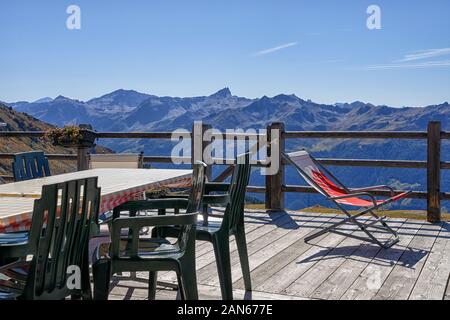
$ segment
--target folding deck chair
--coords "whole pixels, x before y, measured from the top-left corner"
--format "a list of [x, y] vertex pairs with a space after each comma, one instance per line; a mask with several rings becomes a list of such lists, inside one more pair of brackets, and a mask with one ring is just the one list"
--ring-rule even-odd
[[[305, 238], [305, 243], [328, 232], [332, 232], [374, 243], [384, 248], [389, 248], [400, 240], [395, 231], [389, 227], [385, 220], [385, 217], [380, 217], [373, 211], [386, 205], [406, 197], [411, 191], [405, 192], [395, 195], [393, 188], [383, 185], [354, 189], [349, 189], [345, 186], [323, 166], [306, 151], [302, 150], [297, 152], [289, 153], [282, 153], [282, 157], [289, 163], [293, 165], [308, 184], [329, 200], [330, 200], [348, 217], [338, 222], [331, 225]], [[366, 238], [344, 233], [336, 230], [337, 227], [348, 222], [356, 224], [369, 238]], [[370, 227], [386, 231], [394, 237], [384, 242], [377, 239], [368, 229]], [[391, 191], [391, 197], [384, 200], [377, 200], [368, 190], [387, 189]], [[366, 223], [359, 222], [357, 218], [369, 214], [376, 219]], [[361, 208], [357, 213], [352, 215], [345, 209], [344, 205], [352, 206]], [[382, 225], [375, 225], [378, 223]]]

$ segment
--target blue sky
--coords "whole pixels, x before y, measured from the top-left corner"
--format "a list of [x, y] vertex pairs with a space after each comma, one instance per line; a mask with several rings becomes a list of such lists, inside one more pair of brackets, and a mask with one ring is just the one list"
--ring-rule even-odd
[[[302, 98], [324, 103], [360, 101], [397, 106], [421, 106], [450, 101], [450, 0], [416, 0], [289, 1], [239, 0], [217, 1], [210, 0], [170, 1], [42, 0], [38, 1], [2, 0], [0, 4], [0, 101], [34, 100], [44, 96], [54, 97], [58, 95], [84, 100], [121, 88], [132, 89], [158, 95], [188, 96], [208, 95], [227, 85], [235, 95], [251, 97], [272, 96], [280, 93], [295, 94]], [[381, 10], [381, 30], [369, 30], [366, 26], [367, 6], [377, 4]], [[81, 8], [81, 30], [66, 29], [67, 8], [72, 3]]]

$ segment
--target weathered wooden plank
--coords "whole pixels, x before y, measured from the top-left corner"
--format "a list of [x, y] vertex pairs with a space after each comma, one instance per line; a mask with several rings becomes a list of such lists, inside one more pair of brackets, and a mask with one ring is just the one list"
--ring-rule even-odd
[[[352, 256], [359, 248], [362, 243], [362, 239], [357, 239], [350, 237], [349, 236], [335, 247], [324, 257], [311, 268], [303, 274], [287, 288], [283, 291], [288, 294], [306, 297], [312, 296], [319, 285], [324, 281], [340, 266], [345, 262], [346, 258]], [[380, 241], [384, 241], [391, 237], [386, 231], [371, 230], [372, 233], [380, 239]], [[358, 229], [351, 234], [358, 237], [369, 238], [365, 233]]]
[[[280, 233], [287, 229], [279, 229], [279, 227], [293, 227], [291, 228], [297, 227], [297, 223], [303, 223], [298, 219], [294, 220], [290, 216], [283, 212], [279, 212], [280, 216], [273, 212], [277, 218], [269, 223], [262, 224], [260, 227], [249, 233], [247, 228], [246, 237], [248, 250], [255, 246], [254, 242], [261, 238], [268, 233], [278, 229]], [[198, 282], [203, 283], [204, 279], [217, 274], [215, 255], [211, 244], [207, 247], [211, 249], [196, 260], [196, 266], [198, 273]], [[157, 277], [164, 281], [175, 281], [177, 277], [172, 273], [162, 273]], [[237, 247], [234, 238], [231, 238], [230, 245], [230, 251], [232, 255], [237, 255]], [[308, 214], [301, 218], [307, 220], [313, 219], [318, 214]], [[246, 229], [248, 224], [246, 223]]]
[[[249, 242], [260, 237], [261, 233], [268, 232], [270, 231], [265, 228], [256, 232], [253, 232], [265, 226], [272, 226], [270, 229], [279, 224], [283, 224], [283, 219], [287, 218], [285, 212], [274, 212], [269, 215], [265, 212], [250, 210], [245, 212], [245, 226], [247, 238], [247, 242]], [[215, 261], [215, 257], [211, 243], [204, 241], [197, 241], [196, 246], [196, 266], [197, 270], [202, 268], [213, 261]], [[158, 278], [165, 281], [176, 281], [176, 275], [172, 272], [158, 272]], [[235, 238], [230, 239], [230, 250], [236, 250]], [[210, 217], [210, 221], [220, 221], [220, 218], [214, 217]], [[215, 209], [214, 213], [218, 213], [218, 209]]]
[[[298, 233], [298, 240], [287, 248], [277, 253], [271, 258], [257, 267], [251, 273], [252, 285], [255, 289], [275, 273], [297, 258], [302, 253], [309, 249], [310, 245], [304, 242], [304, 237], [317, 229], [318, 228], [337, 215], [321, 215], [321, 216], [303, 225]], [[233, 284], [236, 288], [245, 289], [242, 277]]]
[[450, 274], [450, 230], [447, 223], [441, 230], [424, 265], [417, 281], [409, 298], [415, 300], [442, 300], [445, 296], [446, 287]]
[[427, 135], [426, 132], [418, 131], [409, 131], [411, 132], [403, 131], [288, 131], [283, 134], [286, 139], [293, 138], [343, 138], [366, 139], [426, 139]]
[[368, 300], [373, 298], [377, 293], [391, 272], [395, 265], [402, 255], [408, 249], [417, 233], [421, 230], [421, 232], [426, 232], [426, 225], [419, 221], [408, 220], [402, 226], [398, 233], [400, 238], [400, 242], [389, 249], [381, 249], [371, 262], [361, 273], [340, 299], [345, 300]]
[[[241, 289], [233, 289], [233, 298], [236, 300], [305, 300], [301, 298], [293, 296], [277, 294], [265, 292], [255, 291], [247, 292]], [[216, 286], [212, 286], [200, 284], [198, 285], [199, 299], [202, 300], [222, 300], [221, 294], [220, 287]], [[174, 300], [176, 296], [176, 292], [169, 290], [159, 290], [156, 295], [156, 299]]]
[[[305, 235], [341, 218], [329, 215], [307, 214], [293, 212], [289, 215], [300, 227], [280, 235], [277, 230], [285, 224], [289, 225], [286, 213], [280, 212], [278, 219], [262, 211], [256, 212], [246, 212], [247, 239], [251, 239], [248, 246], [252, 248], [249, 256], [252, 273], [253, 292], [246, 292], [243, 288], [239, 261], [234, 241], [232, 241], [232, 270], [234, 278], [234, 299], [340, 299], [389, 299], [401, 298], [422, 299], [450, 299], [450, 290], [447, 284], [449, 270], [450, 231], [421, 221], [394, 219], [389, 221], [391, 227], [399, 228], [400, 243], [389, 249], [382, 249], [338, 234], [328, 233], [312, 242], [316, 245], [304, 244], [303, 239]], [[138, 272], [139, 280], [130, 280], [125, 272], [123, 277], [116, 277], [111, 292], [110, 299], [147, 299], [147, 272]], [[199, 299], [221, 299], [212, 246], [207, 243], [200, 243], [196, 246], [203, 252], [198, 258], [209, 255], [212, 261], [204, 266], [206, 282], [199, 281]], [[157, 299], [176, 299], [176, 292], [166, 288], [158, 287]], [[381, 297], [387, 286], [397, 288], [393, 294]], [[359, 236], [360, 231], [346, 224], [345, 229]], [[270, 234], [280, 236], [271, 242], [266, 242]], [[428, 243], [430, 253], [425, 262], [424, 252]], [[168, 278], [176, 283], [174, 276]]]
[[[362, 271], [366, 268], [369, 263], [371, 263], [381, 249], [380, 247], [372, 244], [362, 243], [352, 255], [353, 256], [346, 257], [345, 261], [316, 289], [312, 295], [312, 297], [319, 299], [335, 300], [339, 299], [358, 277]], [[391, 219], [387, 222], [394, 230], [398, 230], [405, 221], [405, 219]], [[405, 244], [403, 236], [399, 236], [400, 240], [402, 244]]]
[[447, 281], [447, 287], [446, 292], [444, 298], [444, 300], [450, 300], [450, 276], [449, 279]]
[[[324, 256], [345, 238], [340, 235], [332, 233], [328, 233], [323, 236], [312, 241], [308, 250], [302, 253], [293, 261], [288, 264], [270, 277], [255, 289], [270, 292], [281, 293], [299, 277], [317, 262], [316, 260], [311, 260], [311, 257], [320, 256]], [[347, 233], [355, 230], [354, 225], [345, 225], [339, 230], [345, 230]], [[341, 216], [330, 219], [329, 223], [334, 223], [344, 218]]]
[[408, 298], [419, 276], [423, 266], [441, 228], [441, 225], [431, 225], [427, 224], [424, 229], [422, 228], [415, 236], [411, 242], [408, 250], [405, 250], [393, 269], [373, 299], [382, 300], [403, 300]]
[[[288, 215], [284, 214], [278, 219], [272, 223], [266, 224], [252, 232], [246, 232], [246, 238], [248, 250], [254, 246], [256, 241], [258, 241], [263, 237], [270, 233], [274, 230], [281, 230], [277, 228], [280, 228], [297, 227], [296, 222], [289, 217]], [[206, 255], [202, 256], [202, 258], [197, 261], [197, 266], [200, 273], [205, 275], [209, 272], [215, 272], [212, 270], [216, 270], [215, 255], [213, 249]], [[236, 241], [233, 236], [230, 241], [230, 251], [232, 254], [237, 251]], [[207, 268], [204, 271], [203, 268]]]
[[[292, 230], [300, 227], [307, 222], [316, 218], [307, 216], [300, 222], [295, 221], [290, 215], [286, 214], [281, 224], [268, 226], [265, 233], [254, 239], [247, 238], [247, 249], [250, 262], [252, 260], [250, 256], [254, 253], [269, 245], [275, 241], [280, 242], [282, 237]], [[214, 285], [219, 285], [219, 280], [217, 274], [217, 269], [214, 255], [212, 261], [205, 267], [199, 270], [198, 277], [199, 283]], [[236, 270], [241, 270], [239, 257], [236, 246], [234, 241], [234, 246], [230, 248], [231, 255], [230, 256], [230, 260], [232, 268], [232, 279], [236, 279], [240, 278], [241, 274], [237, 275]]]
[[[298, 228], [294, 229], [282, 229], [284, 230], [277, 229], [255, 241], [253, 245], [248, 246], [249, 263], [251, 271], [261, 264], [270, 259], [274, 255], [289, 246], [300, 238], [298, 231], [303, 228], [303, 226], [312, 222], [318, 219], [318, 217], [298, 223]], [[242, 272], [238, 252], [236, 251], [231, 255], [232, 277], [233, 281], [236, 281], [242, 278]], [[205, 284], [215, 285], [219, 285], [219, 280], [215, 273], [213, 273], [205, 279]]]
[[[135, 281], [123, 280], [121, 281], [116, 281], [111, 287], [111, 291], [109, 296], [109, 300], [148, 300], [147, 282], [143, 281]], [[302, 298], [293, 296], [270, 293], [257, 291], [247, 292], [241, 289], [233, 289], [233, 296], [235, 300], [303, 300]], [[221, 294], [220, 287], [199, 284], [198, 286], [199, 300], [221, 300]], [[156, 294], [156, 299], [161, 300], [177, 300], [177, 291], [158, 287]]]

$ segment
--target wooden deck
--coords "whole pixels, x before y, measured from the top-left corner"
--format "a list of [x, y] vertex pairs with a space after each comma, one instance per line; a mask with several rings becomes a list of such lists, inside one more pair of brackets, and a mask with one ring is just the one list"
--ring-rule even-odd
[[[303, 240], [306, 235], [343, 218], [335, 215], [294, 212], [275, 212], [270, 215], [263, 211], [246, 210], [246, 228], [253, 292], [245, 292], [236, 247], [233, 240], [231, 244], [233, 283], [235, 299], [450, 299], [449, 275], [450, 271], [450, 224], [446, 222], [435, 224], [430, 224], [423, 221], [404, 219], [390, 219], [389, 224], [398, 231], [401, 242], [389, 249], [381, 249], [374, 245], [333, 233], [329, 233], [307, 244]], [[197, 270], [200, 299], [220, 299], [220, 289], [212, 247], [209, 243], [197, 242]], [[147, 299], [146, 273], [136, 275], [141, 279], [133, 280], [123, 276], [114, 278], [110, 299]], [[176, 291], [160, 288], [157, 293], [157, 299], [176, 299]], [[170, 272], [160, 272], [157, 279], [175, 283], [175, 275]], [[353, 226], [347, 225], [340, 229], [357, 235], [362, 235]], [[388, 235], [377, 231], [377, 236], [386, 237]]]

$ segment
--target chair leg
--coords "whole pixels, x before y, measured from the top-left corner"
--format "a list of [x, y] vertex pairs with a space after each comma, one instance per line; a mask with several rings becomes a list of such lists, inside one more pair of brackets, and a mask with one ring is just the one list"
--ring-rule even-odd
[[178, 283], [178, 290], [176, 298], [177, 300], [181, 299], [182, 300], [186, 300], [186, 289], [184, 285], [181, 273], [181, 271], [176, 271], [177, 275]]
[[109, 260], [101, 260], [96, 262], [92, 265], [94, 282], [94, 300], [108, 300], [109, 290], [110, 276], [111, 268], [111, 264]]
[[233, 300], [232, 284], [231, 269], [230, 257], [229, 244], [229, 240], [228, 235], [224, 236], [220, 236], [214, 235], [212, 239], [216, 260], [222, 296], [222, 300]]
[[250, 267], [249, 266], [248, 254], [246, 241], [245, 232], [243, 228], [241, 230], [241, 228], [236, 232], [235, 237], [238, 251], [239, 255], [240, 261], [243, 277], [244, 282], [245, 290], [250, 291], [252, 290], [251, 283]]
[[157, 272], [155, 271], [151, 271], [149, 272], [148, 291], [148, 299], [151, 300], [155, 300], [156, 292], [157, 276]]
[[185, 294], [187, 300], [198, 300], [198, 293], [197, 282], [195, 262], [195, 256], [193, 257], [187, 257], [181, 261], [181, 267], [180, 265], [181, 273], [181, 277], [182, 287], [184, 288]]
[[89, 268], [89, 261], [86, 253], [85, 261], [83, 262], [82, 277], [82, 285], [81, 298], [84, 300], [92, 300], [92, 295], [91, 282]]

